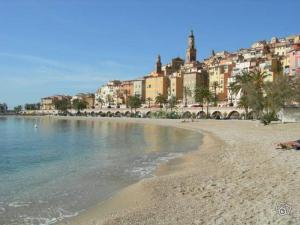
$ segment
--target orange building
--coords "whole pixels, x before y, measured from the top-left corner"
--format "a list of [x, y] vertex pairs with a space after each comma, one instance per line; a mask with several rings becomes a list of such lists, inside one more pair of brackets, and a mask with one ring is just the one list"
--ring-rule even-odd
[[120, 95], [122, 99], [123, 97], [124, 103], [128, 104], [127, 103], [127, 101], [128, 97], [133, 95], [134, 93], [134, 88], [133, 81], [131, 80], [127, 80], [129, 81], [122, 81], [120, 87]]

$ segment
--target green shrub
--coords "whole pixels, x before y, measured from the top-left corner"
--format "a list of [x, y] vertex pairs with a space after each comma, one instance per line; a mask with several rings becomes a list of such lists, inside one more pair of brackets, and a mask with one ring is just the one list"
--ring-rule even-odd
[[276, 115], [276, 113], [272, 112], [268, 112], [270, 113], [264, 113], [261, 118], [260, 120], [264, 125], [268, 125], [269, 124], [273, 121], [277, 121], [278, 119]]
[[167, 113], [166, 117], [170, 119], [178, 119], [179, 117], [178, 113], [174, 111], [173, 111], [169, 113]]

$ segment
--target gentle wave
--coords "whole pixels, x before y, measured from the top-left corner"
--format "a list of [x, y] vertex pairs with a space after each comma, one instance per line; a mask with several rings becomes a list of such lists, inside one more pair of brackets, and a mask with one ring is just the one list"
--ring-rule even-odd
[[63, 220], [64, 219], [70, 218], [78, 215], [81, 211], [74, 213], [72, 213], [60, 208], [58, 208], [58, 211], [59, 215], [60, 216], [51, 218], [37, 217], [29, 217], [29, 216], [24, 218], [24, 223], [25, 221], [26, 225], [30, 225], [37, 224], [37, 223], [40, 225], [50, 225], [58, 222]]
[[25, 202], [19, 201], [15, 201], [8, 204], [9, 207], [19, 208], [17, 207], [25, 207], [30, 206], [31, 203], [32, 205], [32, 202]]
[[[136, 166], [129, 170], [126, 171], [129, 172], [129, 173], [140, 178], [144, 178], [154, 176], [154, 174], [153, 172], [157, 169], [160, 164], [167, 162], [171, 160], [182, 156], [184, 154], [180, 153], [168, 153], [167, 155], [163, 156], [161, 156], [153, 160], [146, 156], [142, 159], [137, 160], [132, 163], [135, 164], [142, 164], [142, 166]], [[147, 160], [142, 162], [141, 161], [141, 160]]]

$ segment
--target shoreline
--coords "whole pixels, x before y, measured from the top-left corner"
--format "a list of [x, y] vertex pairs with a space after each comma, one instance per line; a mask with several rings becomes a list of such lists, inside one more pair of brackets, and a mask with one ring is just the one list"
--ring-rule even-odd
[[[132, 123], [150, 124], [175, 127], [201, 132], [204, 136], [202, 145], [195, 151], [190, 152], [159, 166], [156, 171], [157, 177], [144, 179], [123, 189], [111, 198], [72, 218], [66, 219], [57, 223], [62, 225], [115, 224], [296, 224], [300, 223], [300, 187], [299, 178], [300, 151], [280, 151], [275, 149], [275, 144], [282, 141], [293, 140], [299, 138], [300, 130], [299, 124], [272, 124], [268, 126], [264, 126], [255, 121], [227, 121], [201, 120], [193, 122], [181, 123], [180, 120], [115, 118], [50, 117], [57, 119], [75, 119], [99, 121], [112, 121]], [[278, 207], [282, 205], [290, 209], [286, 215], [279, 214]]]
[[[202, 151], [196, 151], [186, 154], [179, 159], [160, 166], [156, 171], [162, 175], [156, 177], [143, 180], [121, 191], [106, 202], [60, 224], [78, 225], [83, 224], [103, 224], [107, 225], [118, 224], [296, 224], [300, 223], [300, 192], [299, 173], [300, 156], [298, 151], [280, 151], [275, 149], [275, 144], [282, 141], [298, 139], [300, 131], [300, 124], [272, 124], [266, 127], [255, 121], [226, 121], [202, 120], [194, 122], [180, 123], [180, 120], [122, 119], [116, 121], [145, 123], [172, 126], [198, 131], [204, 134], [203, 143], [200, 147]], [[278, 211], [279, 204], [293, 209], [285, 215], [281, 215]]]
[[[173, 121], [180, 123], [181, 119], [173, 120], [162, 119], [164, 122], [167, 121], [171, 122], [161, 124], [159, 119], [124, 118], [114, 118], [76, 117], [78, 116], [70, 117], [49, 116], [49, 118], [61, 120], [68, 119], [74, 120], [97, 121], [107, 121], [127, 123], [142, 124], [146, 125], [147, 124], [170, 127], [175, 127], [180, 129], [184, 129], [199, 133], [203, 136], [203, 142], [194, 150], [184, 153], [180, 156], [158, 165], [154, 172], [154, 177], [148, 178], [144, 178], [139, 181], [128, 186], [120, 190], [107, 199], [98, 203], [96, 206], [93, 206], [82, 212], [78, 215], [70, 218], [66, 218], [54, 224], [63, 225], [88, 224], [87, 221], [97, 217], [98, 222], [103, 222], [106, 216], [117, 211], [122, 211], [129, 207], [137, 207], [137, 201], [143, 201], [145, 207], [145, 199], [150, 198], [148, 191], [141, 191], [144, 187], [144, 183], [151, 182], [150, 181], [159, 177], [166, 176], [180, 172], [182, 164], [186, 163], [192, 157], [203, 147], [210, 147], [212, 140], [219, 142], [222, 142], [207, 132], [192, 129], [185, 127], [179, 127], [178, 124], [174, 125]], [[135, 195], [134, 199], [126, 197]]]

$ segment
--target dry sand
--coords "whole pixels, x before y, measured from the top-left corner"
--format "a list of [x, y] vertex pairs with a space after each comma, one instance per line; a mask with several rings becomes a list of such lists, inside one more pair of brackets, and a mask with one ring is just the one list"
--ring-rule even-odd
[[201, 120], [194, 122], [182, 123], [178, 120], [124, 119], [114, 119], [121, 122], [147, 123], [178, 127], [193, 130], [204, 133], [203, 145], [196, 151], [189, 153], [182, 157], [159, 167], [154, 178], [145, 179], [124, 189], [108, 200], [96, 206], [74, 218], [60, 224], [78, 225], [103, 224], [107, 225], [120, 224], [178, 224], [182, 225], [189, 224], [224, 224], [228, 225], [247, 224], [300, 224], [300, 151], [290, 150], [286, 151], [276, 150], [276, 142], [300, 139], [300, 124], [272, 124], [268, 126], [264, 126], [255, 121], [227, 121]]

